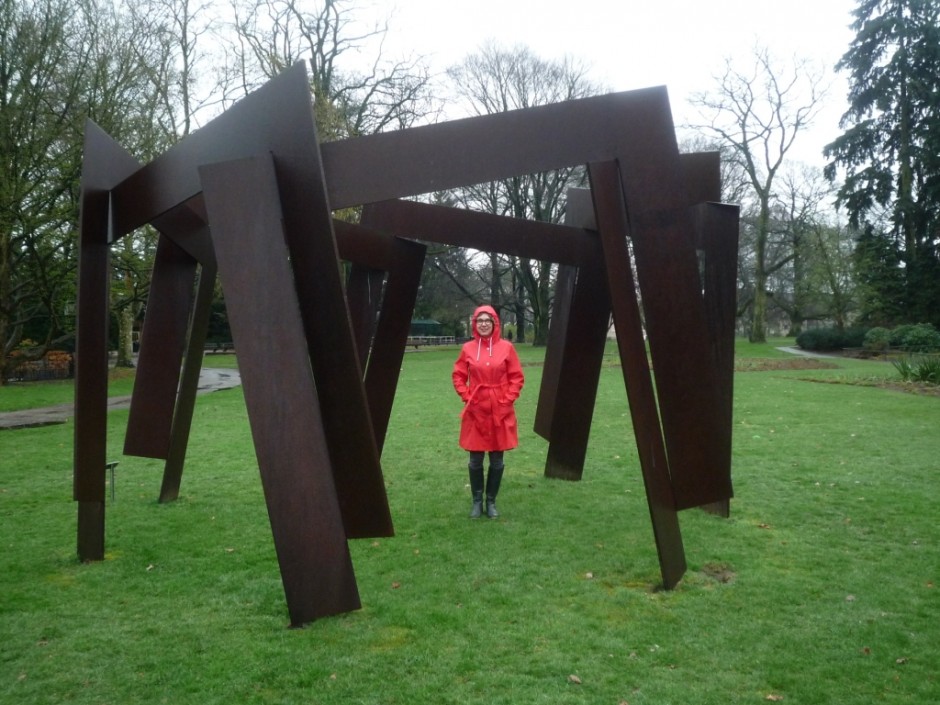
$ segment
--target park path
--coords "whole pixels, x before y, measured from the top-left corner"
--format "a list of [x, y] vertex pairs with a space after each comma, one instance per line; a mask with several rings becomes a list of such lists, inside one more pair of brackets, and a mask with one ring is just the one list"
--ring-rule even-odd
[[[74, 406], [72, 402], [53, 406], [9, 412], [0, 412], [0, 431], [64, 423], [74, 415]], [[198, 393], [202, 394], [240, 386], [241, 380], [237, 369], [209, 368], [200, 370]], [[108, 410], [129, 408], [131, 396], [109, 397]]]

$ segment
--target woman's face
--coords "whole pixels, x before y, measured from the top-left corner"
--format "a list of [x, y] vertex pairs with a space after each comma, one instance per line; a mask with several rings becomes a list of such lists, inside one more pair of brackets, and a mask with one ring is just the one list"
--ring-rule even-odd
[[488, 337], [493, 334], [494, 324], [492, 317], [486, 313], [482, 313], [475, 320], [477, 330], [482, 337]]

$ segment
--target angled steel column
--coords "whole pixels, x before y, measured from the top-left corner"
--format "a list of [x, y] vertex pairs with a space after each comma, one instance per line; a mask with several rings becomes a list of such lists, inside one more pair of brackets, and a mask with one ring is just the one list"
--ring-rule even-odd
[[201, 265], [197, 278], [196, 291], [190, 318], [186, 352], [184, 356], [178, 393], [172, 417], [169, 444], [159, 498], [160, 503], [178, 499], [195, 406], [213, 297], [217, 269], [214, 259], [212, 263]]
[[124, 451], [126, 455], [163, 459], [167, 458], [180, 378], [181, 363], [186, 347], [188, 325], [197, 265], [197, 261], [165, 235], [160, 235], [155, 256], [145, 321], [142, 329], [137, 365], [137, 370], [125, 438]]
[[[723, 487], [731, 484], [733, 412], [734, 346], [735, 331], [739, 208], [731, 204], [704, 203], [695, 208], [696, 230], [699, 248], [703, 251], [703, 274], [704, 298], [709, 327], [709, 341], [717, 366], [722, 434], [720, 438], [720, 455], [715, 457], [720, 460], [722, 475], [719, 481]], [[702, 506], [708, 511], [726, 517], [730, 515], [730, 501], [730, 497]]]
[[225, 295], [262, 482], [292, 625], [299, 625], [324, 616], [358, 609], [360, 604], [331, 465], [323, 417], [329, 410], [323, 408], [312, 370], [286, 236], [283, 232], [279, 190], [271, 155], [200, 167], [221, 281]]
[[[600, 240], [593, 236], [594, 257], [574, 270], [564, 279], [559, 271], [559, 283], [563, 284], [560, 316], [558, 320], [553, 317], [537, 413], [547, 417], [549, 446], [545, 468], [545, 476], [576, 481], [582, 478], [610, 317], [611, 304]], [[570, 189], [566, 224], [583, 228], [595, 228], [595, 218], [589, 192], [583, 189]], [[541, 412], [542, 403], [551, 404], [551, 409]]]
[[570, 311], [578, 269], [570, 265], [559, 265], [556, 277], [555, 288], [546, 349], [542, 369], [542, 374], [533, 427], [534, 432], [547, 441], [551, 441], [556, 405], [557, 391], [562, 375], [562, 370]]
[[[374, 434], [379, 451], [383, 448], [421, 277], [426, 247], [420, 243], [396, 237], [379, 228], [369, 205], [364, 206], [359, 226], [335, 220], [338, 251], [341, 257], [353, 263], [353, 273], [361, 272], [352, 283], [354, 290], [347, 289], [353, 323], [361, 339], [357, 344], [360, 350], [368, 349], [368, 357], [360, 353], [364, 374], [364, 382]], [[365, 277], [378, 274], [387, 275], [384, 289], [372, 287]], [[364, 315], [370, 318], [369, 325], [360, 320]]]
[[660, 420], [651, 378], [636, 292], [626, 240], [627, 234], [626, 215], [616, 162], [601, 162], [588, 165], [598, 229], [603, 247], [617, 339], [645, 487], [664, 585], [668, 590], [676, 586], [686, 570], [685, 557]]
[[77, 552], [81, 561], [104, 560], [105, 505], [105, 488], [107, 433], [108, 350], [110, 257], [110, 189], [140, 166], [127, 152], [92, 122], [86, 124], [81, 190], [77, 321], [73, 475], [73, 496], [78, 503]]

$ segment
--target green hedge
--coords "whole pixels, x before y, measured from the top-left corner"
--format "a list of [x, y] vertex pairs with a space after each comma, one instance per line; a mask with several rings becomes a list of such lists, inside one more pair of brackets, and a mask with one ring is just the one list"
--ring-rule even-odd
[[868, 329], [857, 327], [842, 329], [831, 328], [821, 328], [806, 330], [796, 337], [796, 344], [804, 350], [815, 351], [834, 351], [846, 348], [862, 348]]

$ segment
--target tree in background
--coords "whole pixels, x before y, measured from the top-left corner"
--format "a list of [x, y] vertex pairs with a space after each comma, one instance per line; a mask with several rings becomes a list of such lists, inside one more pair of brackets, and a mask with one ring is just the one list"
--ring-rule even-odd
[[765, 342], [767, 333], [768, 283], [772, 275], [791, 259], [792, 251], [776, 245], [773, 212], [778, 205], [774, 188], [775, 181], [796, 138], [812, 121], [818, 112], [823, 94], [820, 72], [806, 61], [796, 60], [786, 69], [778, 67], [767, 49], [755, 48], [753, 65], [746, 71], [734, 67], [729, 59], [714, 91], [697, 94], [693, 101], [707, 121], [693, 127], [715, 137], [726, 150], [725, 154], [747, 175], [751, 208], [745, 203], [743, 222], [750, 227], [742, 228], [742, 250], [749, 251], [751, 256], [747, 262], [750, 318], [749, 339], [753, 342]]
[[805, 322], [831, 320], [839, 330], [846, 326], [849, 316], [855, 309], [855, 291], [852, 273], [852, 232], [834, 223], [834, 214], [829, 207], [835, 191], [818, 168], [801, 165], [792, 165], [780, 172], [773, 213], [774, 230], [780, 232], [775, 245], [782, 250], [771, 258], [781, 264], [770, 276], [768, 290], [771, 303], [785, 314], [788, 320], [788, 336], [800, 335]]
[[853, 13], [855, 38], [835, 68], [850, 74], [849, 109], [840, 122], [845, 132], [825, 148], [824, 154], [831, 159], [825, 173], [832, 180], [844, 169], [844, 182], [838, 193], [838, 203], [847, 211], [850, 224], [865, 231], [859, 242], [858, 262], [864, 281], [863, 319], [883, 325], [925, 322], [940, 326], [940, 2], [936, 0], [861, 0]]
[[[456, 95], [469, 112], [475, 115], [492, 114], [586, 97], [600, 93], [601, 88], [587, 79], [587, 67], [569, 58], [558, 60], [543, 60], [521, 45], [508, 50], [491, 43], [447, 71]], [[583, 168], [579, 167], [522, 176], [453, 191], [454, 202], [468, 208], [504, 216], [556, 223], [563, 222], [566, 206], [566, 194], [569, 187], [585, 185], [586, 180]], [[527, 315], [531, 317], [536, 345], [547, 344], [554, 278], [554, 268], [551, 262], [538, 262], [523, 258], [492, 255], [490, 259], [490, 287], [484, 299], [498, 309], [507, 308], [514, 312], [518, 341], [523, 340]], [[471, 302], [477, 304], [485, 301], [481, 298]]]
[[90, 118], [133, 149], [150, 140], [154, 116], [152, 94], [148, 88], [144, 56], [134, 49], [135, 35], [119, 5], [61, 0], [0, 0], [0, 384], [5, 381], [13, 366], [12, 352], [35, 360], [53, 346], [67, 343], [73, 334], [79, 188], [85, 120]]
[[[381, 52], [381, 39], [388, 31], [388, 21], [361, 30], [356, 21], [356, 3], [345, 0], [321, 0], [310, 7], [298, 0], [235, 0], [232, 5], [234, 13], [233, 29], [237, 40], [229, 56], [230, 98], [241, 97], [299, 61], [307, 62], [314, 97], [315, 117], [321, 140], [328, 141], [407, 127], [434, 112], [429, 72], [422, 58], [390, 60]], [[372, 57], [367, 64], [365, 59], [373, 46]]]

